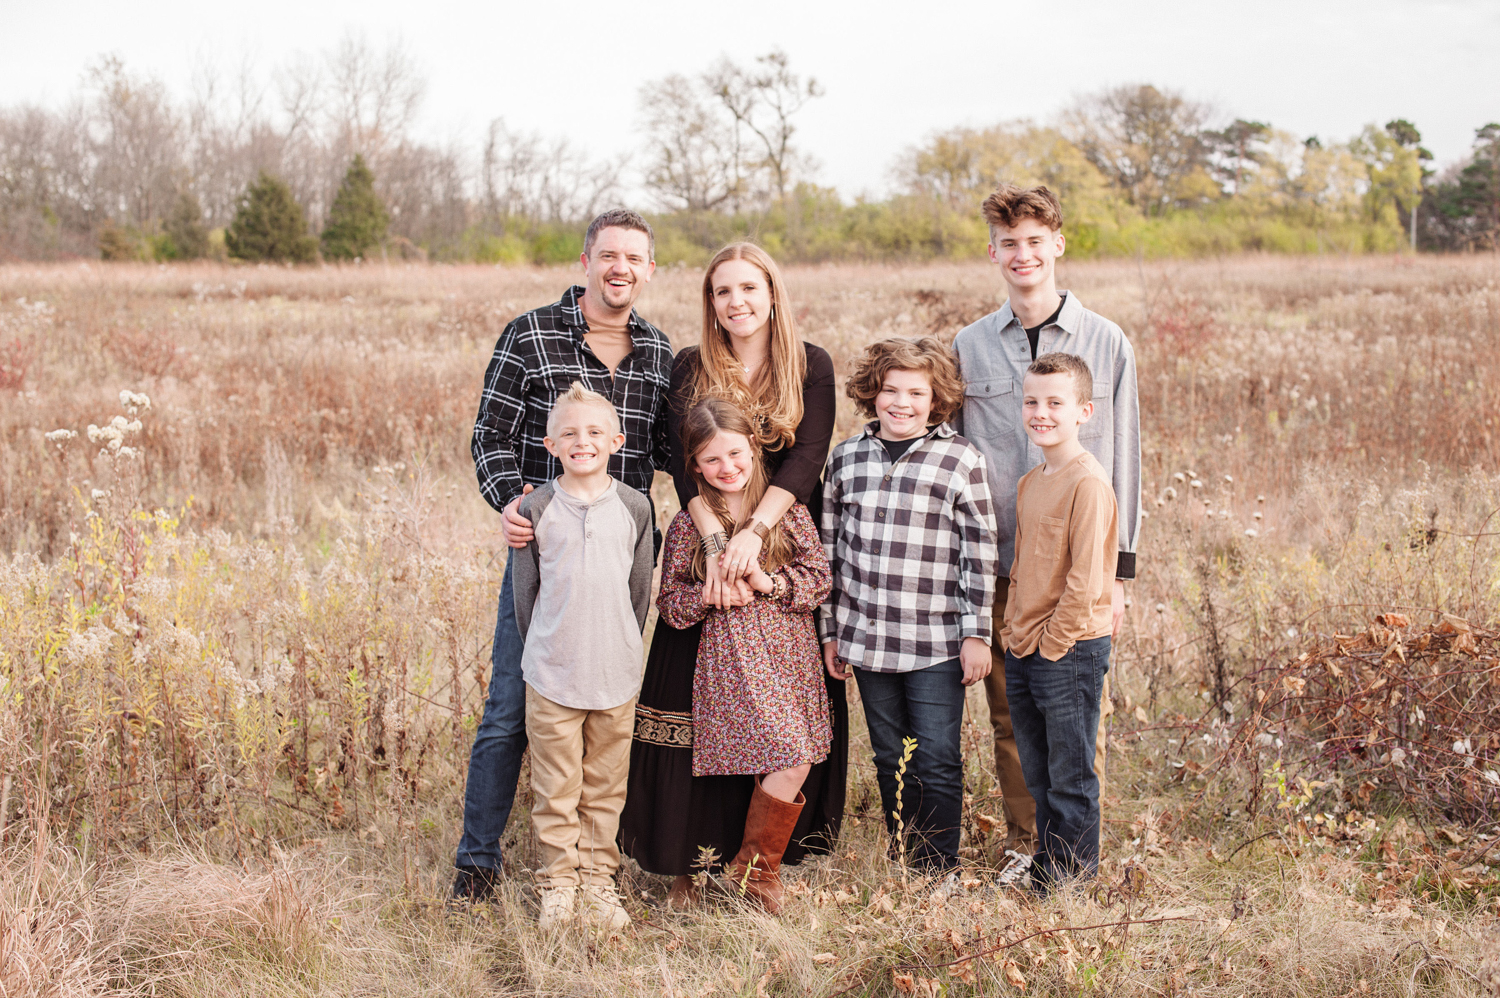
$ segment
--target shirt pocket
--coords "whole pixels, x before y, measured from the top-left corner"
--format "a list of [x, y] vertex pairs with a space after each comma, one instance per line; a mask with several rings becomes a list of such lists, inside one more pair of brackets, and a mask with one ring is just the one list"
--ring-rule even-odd
[[1112, 435], [1114, 427], [1113, 410], [1113, 386], [1111, 382], [1094, 380], [1091, 400], [1093, 408], [1090, 420], [1081, 427], [1079, 435], [1080, 439], [1089, 439]]
[[964, 418], [966, 437], [980, 439], [1004, 432], [1023, 433], [1020, 399], [1015, 380], [1008, 375], [989, 377], [977, 377], [964, 384]]
[[1060, 557], [1066, 537], [1066, 523], [1064, 519], [1042, 515], [1039, 519], [1034, 554], [1038, 557], [1051, 561]]

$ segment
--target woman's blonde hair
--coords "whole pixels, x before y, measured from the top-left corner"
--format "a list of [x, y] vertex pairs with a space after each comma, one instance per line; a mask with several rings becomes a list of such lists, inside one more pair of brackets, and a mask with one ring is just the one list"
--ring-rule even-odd
[[[752, 243], [742, 242], [726, 246], [711, 259], [703, 280], [703, 328], [700, 343], [698, 371], [692, 394], [692, 402], [714, 397], [729, 401], [747, 413], [754, 428], [751, 437], [761, 449], [773, 451], [792, 446], [803, 415], [803, 393], [806, 374], [806, 352], [796, 332], [793, 311], [780, 270], [767, 252]], [[757, 372], [753, 384], [749, 383], [731, 345], [729, 334], [719, 325], [713, 299], [713, 277], [717, 268], [728, 260], [745, 260], [760, 269], [766, 277], [771, 299], [769, 362]]]
[[[750, 419], [736, 406], [722, 399], [710, 398], [697, 403], [682, 421], [680, 433], [687, 466], [701, 499], [731, 537], [753, 514], [768, 486], [768, 477]], [[697, 468], [697, 454], [720, 433], [731, 433], [745, 436], [754, 452], [750, 480], [741, 494], [741, 518], [738, 522], [730, 514], [726, 497], [706, 480]], [[763, 571], [772, 572], [791, 561], [795, 555], [793, 545], [779, 524], [772, 524], [763, 545]], [[694, 576], [700, 580], [706, 578], [706, 558], [699, 544], [695, 548], [692, 565]]]

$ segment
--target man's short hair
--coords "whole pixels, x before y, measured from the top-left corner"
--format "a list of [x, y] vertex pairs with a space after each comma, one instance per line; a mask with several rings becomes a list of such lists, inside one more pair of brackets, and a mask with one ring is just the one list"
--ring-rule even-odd
[[569, 405], [580, 404], [594, 407], [607, 411], [613, 432], [617, 434], [622, 431], [622, 425], [617, 411], [613, 403], [605, 396], [589, 389], [580, 381], [573, 381], [568, 389], [555, 400], [547, 418], [547, 434], [550, 438], [554, 433], [561, 409]]
[[1053, 352], [1040, 355], [1031, 364], [1026, 371], [1027, 375], [1039, 375], [1068, 374], [1072, 377], [1079, 404], [1091, 402], [1093, 394], [1093, 375], [1087, 363], [1081, 356], [1069, 353]]
[[1033, 218], [1051, 230], [1060, 231], [1062, 227], [1062, 212], [1060, 203], [1055, 195], [1045, 186], [1023, 188], [1013, 184], [1002, 184], [983, 202], [982, 209], [983, 215], [993, 234], [996, 228], [1014, 228], [1022, 219]]
[[932, 386], [932, 406], [930, 418], [933, 423], [946, 422], [962, 405], [964, 387], [951, 350], [939, 340], [931, 336], [918, 339], [890, 338], [869, 345], [846, 382], [846, 394], [855, 404], [857, 411], [867, 418], [875, 418], [874, 401], [881, 391], [886, 376], [893, 370], [910, 370], [926, 374]]
[[605, 228], [614, 227], [644, 232], [648, 238], [648, 259], [654, 260], [654, 234], [652, 228], [642, 215], [630, 209], [611, 209], [595, 217], [588, 227], [585, 237], [583, 251], [585, 256], [589, 255], [600, 232]]

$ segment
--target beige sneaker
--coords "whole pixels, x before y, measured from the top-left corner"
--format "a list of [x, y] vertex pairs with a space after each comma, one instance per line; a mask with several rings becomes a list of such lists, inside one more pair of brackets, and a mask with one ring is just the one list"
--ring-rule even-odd
[[614, 933], [629, 925], [631, 920], [621, 901], [614, 883], [600, 885], [587, 885], [582, 888], [582, 901], [585, 906], [582, 915], [586, 923], [605, 932]]
[[552, 930], [560, 928], [573, 920], [578, 888], [571, 886], [544, 889], [540, 892], [541, 908], [538, 925], [543, 930]]

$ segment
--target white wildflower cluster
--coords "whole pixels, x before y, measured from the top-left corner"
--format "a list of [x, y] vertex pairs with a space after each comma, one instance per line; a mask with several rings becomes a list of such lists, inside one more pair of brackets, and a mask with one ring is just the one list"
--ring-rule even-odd
[[96, 624], [83, 632], [76, 632], [71, 635], [64, 649], [64, 655], [72, 665], [79, 666], [103, 662], [116, 633], [103, 625]]
[[151, 400], [146, 394], [122, 390], [119, 395], [119, 401], [122, 407], [126, 408], [127, 414], [134, 416], [139, 412], [151, 409]]
[[135, 458], [139, 451], [125, 445], [126, 438], [140, 432], [142, 425], [139, 419], [130, 420], [123, 416], [116, 415], [107, 426], [100, 427], [90, 423], [87, 429], [87, 436], [91, 443], [102, 444], [101, 453], [128, 458]]
[[67, 442], [77, 438], [78, 434], [77, 431], [64, 428], [60, 428], [44, 434], [44, 438], [49, 442], [56, 444], [60, 447]]

